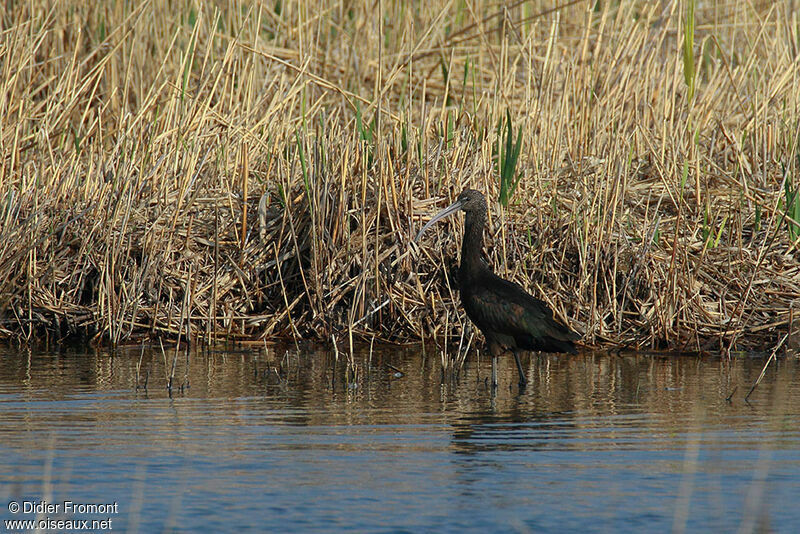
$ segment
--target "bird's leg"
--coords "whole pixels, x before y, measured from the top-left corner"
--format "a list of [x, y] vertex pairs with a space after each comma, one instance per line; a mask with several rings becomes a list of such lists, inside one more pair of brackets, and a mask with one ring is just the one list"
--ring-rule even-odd
[[493, 389], [497, 388], [498, 383], [497, 376], [497, 365], [498, 355], [492, 350], [492, 361], [491, 376], [492, 374], [491, 381], [492, 387]]
[[517, 350], [512, 350], [515, 360], [518, 371], [519, 377], [519, 388], [525, 388], [527, 384], [527, 380], [522, 366], [520, 360]]
[[506, 349], [499, 344], [494, 341], [489, 341], [489, 351], [492, 357], [492, 367], [491, 372], [492, 376], [491, 379], [493, 392], [497, 388], [498, 382], [497, 372], [498, 364], [498, 359], [500, 355], [505, 353]]

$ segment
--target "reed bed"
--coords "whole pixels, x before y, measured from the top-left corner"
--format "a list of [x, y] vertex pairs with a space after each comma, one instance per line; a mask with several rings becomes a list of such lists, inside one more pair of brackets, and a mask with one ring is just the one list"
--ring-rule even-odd
[[452, 276], [462, 229], [458, 220], [443, 224], [417, 247], [410, 242], [422, 224], [466, 187], [481, 189], [491, 199], [486, 259], [499, 273], [522, 284], [582, 333], [586, 344], [700, 350], [766, 348], [793, 331], [794, 309], [800, 295], [800, 196], [800, 111], [800, 22], [791, 2], [588, 1], [496, 3], [487, 1], [369, 2], [84, 2], [8, 2], [2, 10], [0, 102], [0, 336], [24, 340], [80, 334], [116, 344], [147, 336], [200, 342], [294, 338], [407, 341], [447, 337], [466, 346], [475, 341], [457, 302], [457, 283]]

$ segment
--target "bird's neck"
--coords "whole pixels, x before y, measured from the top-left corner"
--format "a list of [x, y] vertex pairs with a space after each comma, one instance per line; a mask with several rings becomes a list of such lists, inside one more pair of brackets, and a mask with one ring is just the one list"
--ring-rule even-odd
[[475, 279], [480, 271], [482, 264], [481, 258], [483, 239], [483, 232], [486, 218], [485, 214], [473, 212], [467, 212], [465, 219], [465, 230], [462, 243], [461, 258], [459, 277], [461, 282], [469, 283], [469, 280]]

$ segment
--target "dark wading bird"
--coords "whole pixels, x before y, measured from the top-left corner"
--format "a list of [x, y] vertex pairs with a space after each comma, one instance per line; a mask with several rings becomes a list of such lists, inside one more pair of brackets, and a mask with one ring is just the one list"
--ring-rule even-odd
[[554, 319], [553, 311], [542, 301], [533, 297], [517, 284], [497, 276], [481, 258], [484, 228], [487, 216], [487, 205], [484, 196], [476, 190], [465, 189], [455, 202], [435, 215], [421, 230], [415, 239], [415, 243], [427, 229], [440, 220], [461, 210], [465, 211], [465, 224], [458, 278], [461, 300], [468, 317], [482, 332], [492, 356], [492, 386], [497, 385], [496, 370], [498, 356], [509, 350], [513, 352], [519, 374], [519, 385], [524, 388], [527, 382], [518, 354], [520, 350], [575, 353], [574, 341], [580, 339], [578, 335]]

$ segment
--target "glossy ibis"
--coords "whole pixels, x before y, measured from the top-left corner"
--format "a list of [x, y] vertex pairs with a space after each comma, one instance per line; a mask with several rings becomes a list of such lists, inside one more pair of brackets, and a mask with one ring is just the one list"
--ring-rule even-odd
[[415, 243], [427, 229], [440, 220], [461, 210], [465, 212], [464, 234], [458, 276], [462, 304], [469, 318], [483, 333], [492, 356], [492, 385], [497, 385], [496, 369], [498, 356], [509, 350], [513, 352], [518, 370], [520, 387], [524, 387], [527, 382], [518, 354], [520, 350], [575, 353], [574, 342], [580, 337], [564, 325], [555, 320], [552, 310], [542, 301], [528, 294], [519, 284], [498, 277], [481, 257], [484, 228], [487, 216], [487, 206], [485, 198], [478, 190], [465, 189], [455, 202], [435, 215], [421, 230], [415, 239]]

